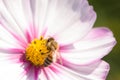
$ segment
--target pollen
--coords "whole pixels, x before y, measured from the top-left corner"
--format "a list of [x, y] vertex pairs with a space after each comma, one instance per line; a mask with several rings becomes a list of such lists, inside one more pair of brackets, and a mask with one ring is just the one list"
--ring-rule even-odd
[[44, 65], [45, 61], [45, 60], [48, 56], [50, 52], [51, 51], [47, 48], [46, 44], [47, 46], [47, 39], [43, 39], [43, 37], [39, 38], [41, 39], [35, 39], [30, 43], [26, 49], [25, 56], [26, 60], [30, 62], [36, 66], [40, 66]]

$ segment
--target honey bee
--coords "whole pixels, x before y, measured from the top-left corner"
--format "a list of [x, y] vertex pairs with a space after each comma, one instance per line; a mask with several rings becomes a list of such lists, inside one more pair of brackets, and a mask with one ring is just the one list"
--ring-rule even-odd
[[53, 62], [53, 58], [56, 52], [55, 51], [57, 50], [58, 46], [57, 42], [53, 39], [55, 38], [49, 37], [51, 38], [48, 38], [46, 45], [48, 50], [49, 50], [48, 54], [49, 54], [46, 58], [44, 62], [43, 66], [47, 67], [49, 65]]
[[51, 37], [47, 39], [43, 39], [43, 37], [39, 38], [41, 39], [36, 39], [31, 42], [26, 49], [25, 56], [26, 56], [26, 60], [30, 62], [36, 66], [41, 66], [46, 67], [50, 65], [51, 63], [56, 62], [57, 59], [59, 59], [59, 56], [57, 50], [58, 52], [58, 43], [54, 40], [55, 39]]

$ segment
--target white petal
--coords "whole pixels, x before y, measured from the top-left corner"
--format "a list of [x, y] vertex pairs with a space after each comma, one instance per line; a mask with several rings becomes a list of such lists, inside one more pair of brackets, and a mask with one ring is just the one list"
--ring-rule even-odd
[[33, 21], [33, 14], [32, 9], [31, 0], [23, 0], [21, 4], [22, 4], [23, 8], [23, 11], [25, 16], [27, 20], [28, 21], [32, 23]]
[[[14, 64], [8, 63], [5, 61], [0, 61], [0, 76], [1, 80], [9, 80], [7, 79], [12, 80], [19, 80], [21, 76], [21, 74], [24, 70], [20, 67], [22, 65], [20, 64]], [[22, 80], [23, 80], [23, 79], [22, 78]]]
[[[52, 67], [54, 68], [58, 71], [57, 72], [56, 74], [60, 77], [61, 74], [63, 76], [61, 76], [63, 80], [64, 80], [64, 77], [68, 77], [68, 79], [66, 80], [105, 80], [107, 75], [109, 71], [109, 64], [103, 61], [99, 61], [94, 63], [93, 63], [89, 65], [82, 66], [69, 63], [66, 62], [62, 65], [64, 66], [57, 64], [56, 64]], [[74, 78], [77, 76], [77, 79], [72, 79], [71, 77], [75, 77]], [[70, 75], [71, 74], [73, 75]]]
[[[8, 29], [13, 32], [13, 31], [17, 33], [18, 31], [18, 35], [20, 33], [23, 33], [19, 28], [17, 24], [13, 18], [8, 10], [2, 0], [0, 0], [0, 24], [2, 24], [6, 30], [7, 29]], [[25, 38], [23, 35], [24, 34], [21, 34], [19, 35]]]
[[[105, 28], [96, 28], [92, 30], [91, 30], [90, 34], [87, 35], [87, 37], [86, 37], [78, 42], [78, 43], [73, 44], [74, 48], [73, 50], [67, 50], [69, 51], [65, 50], [61, 51], [62, 54], [61, 55], [64, 59], [72, 63], [84, 65], [85, 64], [90, 64], [90, 63], [100, 59], [102, 58], [110, 52], [116, 43], [115, 37], [114, 39], [112, 32], [109, 29]], [[95, 33], [91, 35], [92, 32], [93, 32]], [[91, 38], [89, 37], [88, 36], [91, 36]], [[96, 35], [98, 36], [93, 36]]]
[[[49, 70], [48, 76], [49, 74], [51, 74], [51, 77], [55, 78], [55, 80], [89, 80], [87, 78], [83, 78], [84, 76], [82, 76], [83, 75], [75, 72], [76, 72], [68, 68], [58, 64], [55, 64], [49, 67], [51, 69], [51, 71]], [[54, 79], [51, 78], [50, 80], [54, 80]], [[56, 77], [56, 78], [55, 77]]]
[[[38, 80], [39, 70], [40, 72], [40, 70], [31, 65], [26, 64], [28, 63], [18, 62], [14, 63], [6, 60], [2, 60], [0, 59], [1, 68], [0, 69], [1, 73], [0, 74], [0, 78], [3, 80], [9, 80], [7, 79], [14, 80]], [[14, 57], [15, 62], [18, 58], [19, 59], [21, 58], [16, 56], [15, 59]], [[14, 54], [12, 57], [11, 55], [11, 59], [14, 55], [15, 56]], [[0, 56], [1, 58], [1, 54]], [[3, 56], [2, 57], [3, 59]]]
[[[26, 16], [30, 14], [26, 14], [24, 13], [24, 7], [26, 8], [25, 6], [23, 7], [24, 4], [22, 3], [22, 0], [18, 0], [16, 1], [16, 0], [4, 0], [3, 2], [4, 2], [5, 5], [9, 12], [9, 14], [11, 14], [13, 18], [19, 26], [23, 26], [21, 28], [25, 29], [29, 25], [27, 24]], [[28, 22], [30, 22], [29, 20]], [[25, 2], [25, 1], [24, 2]], [[27, 2], [27, 1], [26, 1]], [[26, 4], [27, 4], [27, 3]], [[31, 20], [31, 19], [30, 19]]]
[[25, 80], [38, 80], [35, 76], [35, 72], [34, 67], [31, 67], [27, 73], [26, 76], [27, 74], [27, 79]]
[[28, 62], [24, 62], [21, 66], [21, 67], [23, 70], [21, 74], [21, 76], [19, 80], [40, 80], [38, 78], [40, 71], [41, 71], [39, 67], [36, 67], [31, 64], [27, 63]]
[[41, 73], [39, 75], [39, 79], [42, 80], [48, 80], [46, 75], [43, 69], [41, 69]]
[[27, 25], [28, 28], [27, 29], [31, 38], [32, 39], [36, 38], [38, 34], [37, 31], [38, 28], [35, 26], [34, 21], [34, 13], [33, 9], [35, 5], [33, 5], [35, 1], [36, 0], [22, 0], [22, 4], [23, 10], [25, 17], [28, 22], [28, 27]]
[[54, 73], [51, 69], [47, 68], [43, 69], [45, 70], [47, 78], [47, 80], [59, 80], [61, 79], [57, 76], [58, 75]]
[[0, 34], [0, 49], [6, 49], [15, 48], [20, 49], [24, 49], [25, 45], [26, 46], [24, 41], [21, 41], [19, 35], [17, 39], [13, 34], [12, 34], [5, 29], [0, 25], [0, 31], [1, 29]]
[[98, 27], [100, 28], [94, 28], [87, 34], [89, 35], [86, 35], [83, 39], [78, 42], [74, 44], [75, 48], [79, 50], [84, 50], [88, 49], [93, 48], [104, 45], [114, 42], [116, 42], [113, 36], [113, 34], [108, 28], [102, 27]]
[[[44, 24], [46, 19], [46, 15], [48, 10], [47, 11], [48, 5], [48, 0], [34, 0], [33, 1], [34, 10], [33, 8], [34, 12], [34, 16], [35, 26], [38, 27], [38, 37], [41, 37], [39, 36], [44, 35], [44, 31], [46, 28], [45, 29], [46, 25], [45, 27]], [[49, 0], [50, 1], [52, 0]]]
[[52, 36], [56, 38], [59, 43], [66, 44], [73, 42], [80, 39], [90, 30], [93, 25], [96, 18], [96, 16], [95, 12], [94, 12], [92, 7], [88, 4], [87, 0], [81, 1], [83, 0], [70, 0], [72, 1], [66, 0], [56, 0], [56, 2], [51, 0], [51, 2], [49, 2], [50, 5], [48, 9], [47, 22], [46, 20], [45, 26], [49, 27], [48, 28], [46, 35], [48, 36]]
[[48, 80], [79, 80], [77, 79], [82, 80], [84, 80], [73, 73], [69, 72], [71, 71], [70, 69], [68, 73], [65, 69], [64, 69], [60, 67], [54, 65], [48, 68], [45, 68], [45, 70]]
[[5, 61], [10, 63], [13, 64], [17, 64], [22, 63], [21, 58], [23, 55], [19, 53], [15, 53], [17, 54], [13, 53], [8, 52], [10, 53], [6, 52], [8, 53], [3, 52], [5, 53], [1, 52], [0, 53], [0, 58], [1, 56], [0, 60], [1, 62], [5, 62]]
[[18, 32], [13, 30], [15, 30], [15, 27], [10, 27], [10, 25], [8, 25], [7, 26], [6, 21], [2, 21], [5, 19], [1, 19], [0, 27], [1, 33], [0, 31], [1, 36], [0, 34], [1, 38], [0, 36], [1, 40], [3, 40], [5, 43], [6, 41], [10, 43], [13, 42], [11, 43], [16, 43], [21, 46], [24, 47], [26, 47], [26, 43], [27, 43], [23, 37], [19, 34], [19, 30]]
[[30, 1], [28, 0], [22, 1], [24, 0], [15, 1], [17, 0], [0, 0], [0, 9], [1, 21], [4, 26], [5, 24], [5, 28], [9, 29], [9, 30], [18, 34], [27, 42], [26, 35], [26, 31], [28, 31], [31, 37], [34, 37], [33, 28], [33, 21], [32, 21], [33, 19], [31, 10], [30, 5]]

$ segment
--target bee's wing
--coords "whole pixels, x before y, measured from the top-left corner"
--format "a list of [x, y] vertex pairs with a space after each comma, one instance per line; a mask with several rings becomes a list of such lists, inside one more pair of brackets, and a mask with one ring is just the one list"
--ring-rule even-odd
[[53, 63], [56, 62], [57, 58], [57, 54], [56, 50], [53, 54]]
[[53, 55], [53, 62], [56, 62], [58, 59], [61, 65], [62, 63], [62, 59], [60, 53], [59, 54], [56, 50], [55, 53]]

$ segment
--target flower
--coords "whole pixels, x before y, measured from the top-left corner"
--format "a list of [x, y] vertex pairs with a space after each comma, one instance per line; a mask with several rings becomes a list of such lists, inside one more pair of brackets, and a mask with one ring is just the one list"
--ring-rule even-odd
[[40, 80], [105, 80], [106, 77], [109, 71], [109, 64], [102, 60], [103, 57], [109, 53], [112, 49], [116, 42], [115, 38], [113, 37], [113, 33], [107, 28], [103, 27], [93, 28], [93, 25], [96, 19], [96, 14], [93, 9], [93, 7], [89, 5], [87, 0], [0, 0], [0, 61], [0, 78], [3, 80]]

